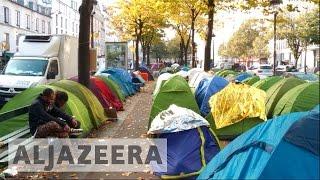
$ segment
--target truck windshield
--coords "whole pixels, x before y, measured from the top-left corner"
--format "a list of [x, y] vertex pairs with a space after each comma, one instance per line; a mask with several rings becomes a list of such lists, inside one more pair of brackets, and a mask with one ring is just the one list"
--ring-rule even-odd
[[47, 68], [48, 62], [47, 60], [43, 59], [11, 59], [8, 63], [5, 69], [3, 70], [3, 74], [8, 75], [27, 76], [42, 76], [44, 75]]

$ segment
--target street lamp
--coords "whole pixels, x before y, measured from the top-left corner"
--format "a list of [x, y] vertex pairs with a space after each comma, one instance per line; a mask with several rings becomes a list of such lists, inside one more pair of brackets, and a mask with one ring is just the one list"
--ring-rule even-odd
[[[276, 23], [278, 12], [275, 8], [274, 11], [274, 47], [273, 62], [273, 74], [275, 77], [276, 73], [275, 75], [276, 71]], [[274, 8], [278, 5], [282, 3], [282, 0], [270, 0], [270, 4], [274, 6]]]
[[213, 67], [211, 68], [215, 68], [214, 67], [215, 60], [214, 62], [215, 54], [214, 43], [214, 39], [216, 35], [213, 33], [212, 36], [212, 43], [213, 41], [212, 50], [212, 63]]

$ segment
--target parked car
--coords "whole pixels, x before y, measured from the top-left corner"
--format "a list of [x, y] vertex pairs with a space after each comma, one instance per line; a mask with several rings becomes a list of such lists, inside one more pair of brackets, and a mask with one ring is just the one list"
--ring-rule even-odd
[[258, 66], [252, 66], [250, 67], [248, 72], [254, 73], [255, 74], [263, 78], [263, 77], [272, 76], [273, 74], [273, 69], [271, 65], [267, 64], [262, 64], [257, 67]]

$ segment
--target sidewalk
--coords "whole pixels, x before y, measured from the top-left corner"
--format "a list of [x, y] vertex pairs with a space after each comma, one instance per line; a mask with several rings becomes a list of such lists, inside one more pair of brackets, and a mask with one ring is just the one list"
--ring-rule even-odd
[[[131, 97], [127, 98], [124, 108], [126, 111], [118, 112], [118, 116], [119, 120], [116, 122], [109, 122], [104, 125], [97, 130], [93, 131], [89, 136], [91, 138], [145, 138], [148, 126], [149, 116], [151, 110], [152, 100], [152, 93], [156, 82], [149, 82], [145, 87], [141, 89], [141, 92]], [[131, 172], [106, 172], [102, 173], [35, 173], [23, 173], [14, 179], [37, 179], [41, 178], [50, 179], [160, 179], [156, 176], [155, 176], [149, 172], [129, 173]]]

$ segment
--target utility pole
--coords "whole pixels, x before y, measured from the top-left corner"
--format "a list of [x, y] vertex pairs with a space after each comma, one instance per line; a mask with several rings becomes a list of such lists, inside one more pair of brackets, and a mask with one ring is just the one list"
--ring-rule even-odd
[[278, 12], [276, 8], [278, 7], [276, 6], [282, 3], [282, 0], [270, 0], [270, 4], [274, 6], [274, 38], [273, 36], [274, 40], [274, 45], [273, 43], [274, 47], [273, 60], [273, 74], [275, 77], [276, 73], [276, 38], [277, 40], [276, 31], [276, 24]]
[[274, 13], [274, 47], [273, 62], [273, 74], [275, 77], [276, 73], [276, 24], [277, 16], [278, 12], [276, 10]]
[[90, 18], [89, 18], [93, 9], [93, 4], [94, 4], [93, 0], [82, 0], [82, 3], [79, 9], [80, 17], [79, 34], [79, 38], [78, 59], [78, 82], [87, 87], [89, 87], [90, 83], [90, 61], [89, 63], [90, 53], [89, 45], [90, 37]]

